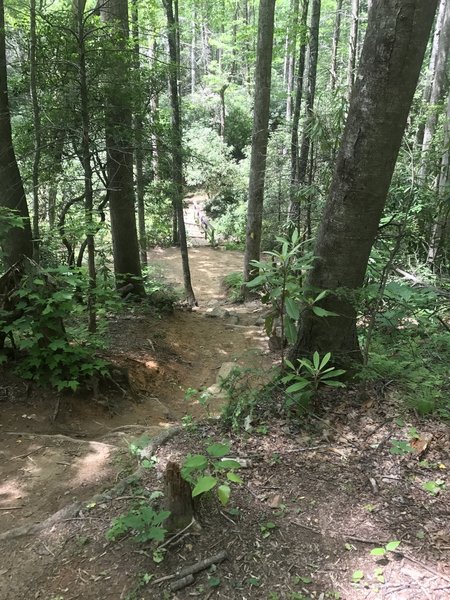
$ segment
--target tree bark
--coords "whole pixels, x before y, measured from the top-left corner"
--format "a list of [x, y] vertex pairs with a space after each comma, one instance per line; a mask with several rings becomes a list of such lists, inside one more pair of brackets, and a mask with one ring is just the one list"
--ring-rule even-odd
[[252, 260], [259, 260], [260, 256], [261, 236], [264, 190], [269, 117], [271, 82], [271, 70], [273, 43], [275, 4], [275, 0], [260, 0], [260, 6], [258, 30], [257, 55], [255, 76], [254, 110], [248, 203], [247, 214], [246, 241], [244, 268], [244, 275], [245, 281], [251, 280], [256, 274], [254, 267], [250, 264]]
[[39, 264], [40, 237], [39, 230], [39, 175], [41, 152], [41, 125], [40, 108], [38, 96], [37, 69], [37, 42], [36, 19], [36, 0], [31, 0], [30, 5], [30, 91], [32, 103], [34, 138], [34, 152], [32, 170], [33, 219], [32, 222], [33, 244], [33, 258]]
[[144, 292], [139, 254], [139, 248], [136, 224], [133, 172], [132, 115], [129, 96], [130, 92], [128, 76], [129, 66], [125, 56], [129, 33], [127, 0], [103, 0], [100, 8], [102, 20], [111, 27], [111, 34], [118, 49], [110, 65], [106, 104], [106, 133], [107, 161], [111, 230], [113, 242], [114, 268], [117, 288], [131, 286], [134, 294], [143, 296]]
[[299, 0], [291, 0], [291, 6], [292, 22], [288, 30], [287, 39], [287, 54], [286, 58], [287, 62], [286, 75], [287, 98], [286, 105], [286, 120], [288, 123], [291, 119], [293, 111], [293, 95], [295, 71], [295, 60], [298, 32], [299, 8]]
[[[145, 219], [145, 193], [144, 176], [143, 131], [143, 116], [141, 111], [138, 107], [134, 115], [134, 130], [135, 148], [134, 155], [136, 174], [136, 187], [137, 207], [139, 242], [140, 258], [142, 266], [147, 266], [148, 262], [147, 253], [147, 239]], [[140, 52], [138, 6], [137, 0], [132, 0], [132, 30], [134, 57], [134, 67], [139, 88], [141, 83], [140, 76]]]
[[4, 2], [0, 0], [0, 179], [2, 192], [0, 196], [0, 206], [16, 211], [16, 215], [23, 218], [23, 228], [14, 227], [9, 230], [0, 242], [4, 253], [4, 261], [8, 267], [13, 265], [24, 255], [31, 258], [33, 253], [32, 240], [32, 234], [28, 209], [22, 179], [19, 171], [13, 146], [9, 106], [7, 80], [4, 9]]
[[334, 362], [344, 364], [361, 360], [356, 328], [356, 310], [349, 294], [363, 285], [370, 252], [375, 239], [420, 71], [438, 0], [390, 0], [374, 0], [346, 125], [338, 155], [332, 183], [320, 225], [314, 251], [316, 259], [308, 278], [308, 286], [313, 290], [330, 290], [330, 294], [321, 304], [325, 309], [335, 312], [337, 317], [317, 318], [312, 311], [305, 312], [301, 321], [297, 340], [290, 354], [291, 360], [312, 352], [333, 352]]
[[[294, 190], [305, 183], [308, 167], [308, 160], [311, 143], [310, 125], [312, 121], [315, 98], [319, 43], [319, 30], [320, 20], [321, 0], [313, 0], [312, 4], [309, 49], [308, 87], [306, 97], [306, 111], [304, 129], [302, 136], [300, 151], [294, 184]], [[300, 230], [300, 202], [296, 199], [290, 206], [290, 211], [289, 218]]]
[[298, 65], [295, 101], [293, 115], [291, 137], [291, 157], [290, 192], [290, 207], [292, 207], [297, 200], [296, 195], [297, 188], [296, 184], [297, 180], [297, 172], [299, 152], [299, 125], [303, 93], [305, 64], [307, 41], [307, 21], [309, 0], [303, 0], [301, 20], [301, 37]]
[[446, 81], [448, 74], [448, 66], [450, 50], [450, 2], [447, 1], [443, 7], [444, 13], [442, 17], [442, 22], [437, 45], [436, 59], [435, 64], [429, 99], [429, 107], [431, 110], [426, 121], [422, 145], [422, 158], [420, 172], [420, 178], [425, 179], [429, 168], [428, 153], [437, 125], [439, 114], [435, 107], [443, 100], [446, 85]]
[[[433, 40], [429, 63], [427, 71], [425, 88], [423, 94], [423, 103], [427, 106], [430, 102], [432, 87], [434, 79], [437, 60], [440, 40], [444, 18], [447, 11], [447, 0], [440, 0], [439, 8], [433, 34]], [[419, 126], [416, 138], [417, 144], [420, 148], [422, 147], [425, 128], [425, 123], [421, 122]]]
[[188, 251], [183, 209], [183, 169], [182, 146], [182, 133], [180, 103], [179, 90], [177, 82], [178, 67], [177, 62], [176, 39], [176, 25], [173, 10], [172, 0], [163, 0], [168, 24], [168, 33], [167, 31], [170, 60], [170, 69], [169, 78], [170, 94], [172, 114], [172, 166], [173, 202], [176, 209], [180, 247], [182, 262], [184, 285], [185, 299], [189, 305], [195, 305], [196, 301], [192, 286], [189, 264]]
[[341, 29], [341, 24], [342, 8], [343, 0], [337, 0], [336, 9], [335, 23], [334, 27], [332, 47], [332, 56], [330, 72], [330, 88], [333, 92], [335, 90], [337, 81], [337, 60]]
[[91, 333], [95, 332], [97, 327], [96, 318], [96, 278], [95, 255], [95, 246], [93, 216], [93, 197], [91, 153], [90, 130], [89, 95], [86, 60], [86, 45], [85, 18], [84, 11], [86, 0], [78, 0], [76, 7], [78, 55], [79, 67], [80, 102], [82, 129], [81, 152], [82, 165], [84, 178], [84, 200], [86, 243], [88, 254], [88, 273], [89, 279], [87, 297], [88, 319], [88, 328]]
[[351, 21], [348, 51], [348, 60], [347, 83], [347, 93], [348, 101], [350, 101], [351, 94], [353, 89], [354, 81], [358, 41], [359, 10], [359, 0], [351, 0]]

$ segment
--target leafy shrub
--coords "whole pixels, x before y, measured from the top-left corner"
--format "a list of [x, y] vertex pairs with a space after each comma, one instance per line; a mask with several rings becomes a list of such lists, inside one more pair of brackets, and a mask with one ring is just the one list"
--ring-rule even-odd
[[242, 302], [243, 300], [242, 287], [244, 283], [243, 272], [232, 272], [224, 277], [222, 281], [224, 287], [227, 292], [227, 295], [230, 300], [235, 303]]

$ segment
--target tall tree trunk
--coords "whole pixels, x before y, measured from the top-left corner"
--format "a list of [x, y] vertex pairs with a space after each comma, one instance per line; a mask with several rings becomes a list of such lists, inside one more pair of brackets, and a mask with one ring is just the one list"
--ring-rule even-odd
[[191, 74], [191, 94], [195, 94], [196, 78], [196, 13], [195, 6], [193, 6], [192, 10], [193, 12], [191, 29], [192, 27], [191, 42], [190, 60], [191, 66], [190, 64], [191, 70], [190, 68]]
[[187, 303], [194, 306], [196, 302], [192, 286], [190, 273], [187, 242], [183, 210], [183, 170], [182, 147], [182, 130], [181, 121], [180, 98], [178, 93], [177, 76], [178, 71], [176, 45], [176, 24], [173, 9], [172, 0], [163, 0], [163, 2], [166, 13], [168, 28], [167, 32], [170, 58], [170, 72], [169, 76], [170, 92], [172, 115], [172, 167], [173, 201], [176, 208], [176, 213], [178, 224], [179, 239], [182, 262], [185, 295]]
[[34, 153], [32, 169], [33, 214], [32, 226], [33, 240], [33, 256], [35, 261], [39, 262], [40, 239], [39, 228], [39, 184], [41, 149], [41, 123], [40, 108], [38, 96], [37, 69], [37, 42], [36, 19], [36, 0], [31, 0], [30, 7], [30, 90], [32, 103], [34, 138]]
[[[422, 101], [426, 107], [430, 102], [432, 88], [435, 77], [435, 73], [439, 49], [441, 32], [448, 5], [447, 0], [440, 0], [439, 8], [434, 29], [432, 46], [429, 63], [427, 71]], [[417, 144], [420, 148], [422, 147], [425, 128], [425, 123], [421, 122], [419, 126], [416, 138]]]
[[[310, 126], [312, 121], [315, 97], [316, 84], [319, 43], [319, 30], [320, 20], [321, 0], [312, 0], [312, 7], [309, 48], [308, 86], [306, 97], [306, 108], [305, 123], [302, 137], [299, 157], [294, 186], [294, 190], [305, 183], [308, 167], [308, 160], [311, 142]], [[300, 229], [300, 202], [296, 201], [290, 205], [290, 220]]]
[[297, 201], [296, 195], [297, 189], [297, 172], [299, 152], [299, 125], [303, 93], [305, 64], [307, 41], [307, 21], [309, 0], [303, 0], [302, 9], [302, 13], [300, 21], [301, 25], [301, 36], [300, 47], [297, 71], [296, 92], [292, 123], [291, 140], [291, 162], [289, 206], [290, 206], [289, 213], [291, 212], [291, 208]]
[[106, 106], [106, 138], [109, 199], [114, 260], [114, 269], [118, 288], [132, 289], [134, 294], [143, 295], [144, 291], [139, 254], [139, 248], [136, 224], [133, 173], [132, 116], [129, 96], [130, 92], [128, 75], [129, 63], [126, 59], [126, 47], [129, 35], [127, 0], [103, 0], [100, 8], [103, 21], [111, 27], [111, 33], [118, 49], [110, 66]]
[[225, 130], [226, 111], [225, 98], [225, 94], [227, 87], [228, 89], [228, 84], [224, 84], [219, 91], [220, 102], [219, 111], [219, 134], [223, 141], [224, 140]]
[[348, 50], [348, 61], [347, 84], [347, 92], [348, 102], [350, 99], [354, 83], [357, 51], [358, 43], [359, 8], [360, 0], [351, 0], [351, 20], [349, 41]]
[[[136, 189], [137, 209], [139, 240], [140, 258], [142, 266], [147, 266], [148, 262], [147, 255], [147, 239], [145, 219], [145, 195], [144, 174], [143, 135], [143, 116], [139, 107], [134, 114], [134, 127], [135, 149], [134, 155], [136, 172]], [[134, 57], [134, 67], [140, 91], [141, 84], [140, 73], [140, 50], [138, 8], [137, 0], [132, 0], [132, 30]]]
[[245, 258], [244, 265], [244, 274], [245, 282], [253, 279], [256, 273], [255, 268], [250, 264], [252, 260], [259, 260], [260, 256], [261, 236], [266, 160], [268, 137], [271, 79], [275, 5], [275, 0], [260, 0], [257, 55], [255, 75], [254, 111], [250, 171], [247, 217]]
[[444, 134], [443, 147], [445, 150], [441, 160], [439, 173], [436, 179], [437, 207], [437, 213], [432, 226], [431, 238], [427, 258], [427, 263], [436, 271], [440, 261], [442, 260], [441, 252], [445, 247], [446, 231], [450, 208], [448, 200], [448, 196], [450, 192], [450, 170], [449, 166], [450, 148], [450, 92], [447, 101], [447, 111], [446, 118], [444, 122]]
[[23, 218], [23, 228], [15, 227], [10, 229], [0, 242], [4, 253], [4, 260], [7, 266], [12, 265], [24, 255], [29, 257], [33, 255], [32, 236], [29, 214], [23, 184], [17, 163], [13, 146], [8, 96], [6, 60], [5, 33], [4, 8], [3, 0], [0, 0], [0, 179], [2, 192], [0, 196], [0, 206], [16, 211], [17, 215]]
[[420, 172], [420, 178], [425, 179], [428, 171], [429, 163], [427, 154], [435, 132], [439, 116], [439, 114], [436, 108], [443, 98], [447, 81], [449, 56], [450, 52], [450, 2], [447, 1], [445, 6], [444, 11], [437, 49], [436, 59], [429, 100], [430, 113], [426, 121], [422, 145], [422, 158]]
[[329, 81], [330, 88], [333, 92], [335, 90], [337, 81], [337, 62], [339, 43], [340, 42], [341, 24], [342, 8], [343, 0], [337, 0], [336, 7], [336, 12], [332, 46], [332, 56], [330, 72], [330, 83]]
[[[314, 254], [317, 258], [308, 278], [308, 286], [314, 290], [330, 290], [331, 294], [320, 303], [326, 309], [334, 312], [339, 316], [324, 318], [317, 317], [312, 311], [305, 312], [301, 321], [297, 340], [290, 354], [291, 360], [314, 351], [333, 353], [335, 362], [344, 364], [361, 359], [356, 330], [356, 309], [349, 296], [363, 284], [371, 249], [375, 239], [419, 75], [438, 0], [390, 0], [373, 0], [369, 22], [346, 125], [336, 163], [333, 179], [317, 236]], [[336, 290], [348, 292], [335, 294]]]
[[287, 63], [286, 84], [287, 90], [286, 113], [286, 121], [290, 122], [293, 111], [293, 95], [295, 71], [295, 60], [298, 32], [299, 8], [299, 0], [291, 0], [291, 7], [292, 21], [290, 21], [290, 26], [288, 31], [287, 50]]
[[86, 38], [84, 9], [87, 0], [77, 0], [77, 34], [78, 50], [81, 118], [82, 124], [82, 138], [81, 145], [82, 163], [84, 178], [84, 196], [86, 243], [88, 254], [88, 271], [89, 279], [87, 305], [88, 309], [89, 330], [93, 334], [96, 330], [96, 310], [95, 293], [96, 283], [95, 250], [93, 215], [93, 196], [90, 131], [89, 96], [86, 62], [86, 48], [85, 44]]

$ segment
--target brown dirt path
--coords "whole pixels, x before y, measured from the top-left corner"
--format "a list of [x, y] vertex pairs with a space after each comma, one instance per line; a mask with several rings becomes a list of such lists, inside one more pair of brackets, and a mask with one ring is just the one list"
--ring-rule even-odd
[[[119, 448], [124, 448], [133, 437], [146, 430], [163, 428], [180, 421], [186, 413], [198, 418], [206, 414], [195, 397], [185, 401], [185, 390], [205, 388], [215, 383], [220, 366], [225, 362], [268, 369], [273, 364], [260, 325], [255, 325], [262, 308], [255, 303], [244, 306], [222, 306], [225, 300], [221, 282], [224, 275], [241, 268], [242, 254], [238, 252], [227, 252], [206, 247], [190, 249], [192, 279], [200, 306], [196, 312], [176, 311], [173, 315], [161, 316], [145, 305], [109, 320], [109, 356], [126, 371], [133, 394], [122, 395], [118, 390], [100, 396], [97, 403], [87, 396], [68, 397], [34, 387], [28, 388], [5, 370], [0, 378], [0, 463], [0, 531], [41, 520], [73, 499], [88, 499], [95, 491], [111, 484], [125, 467], [121, 458], [113, 458]], [[160, 266], [169, 280], [176, 284], [181, 284], [182, 276], [179, 248], [150, 251], [150, 263]], [[222, 316], [206, 316], [214, 308], [228, 311]], [[217, 402], [211, 406], [212, 411], [220, 409]]]

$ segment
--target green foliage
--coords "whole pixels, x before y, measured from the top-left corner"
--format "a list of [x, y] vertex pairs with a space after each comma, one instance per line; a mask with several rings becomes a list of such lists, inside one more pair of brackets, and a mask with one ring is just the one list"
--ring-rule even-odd
[[228, 503], [231, 492], [230, 484], [241, 484], [242, 480], [235, 470], [241, 467], [240, 462], [226, 457], [230, 450], [230, 444], [214, 443], [206, 447], [206, 455], [188, 455], [183, 463], [181, 472], [184, 479], [191, 483], [193, 486], [192, 496], [195, 497], [206, 493], [216, 488], [219, 501], [224, 506]]
[[233, 272], [227, 275], [223, 278], [222, 283], [226, 290], [228, 298], [234, 303], [238, 303], [243, 301], [243, 297], [242, 288], [244, 281], [243, 275], [241, 271], [237, 272]]
[[3, 264], [3, 254], [1, 245], [1, 241], [5, 239], [7, 232], [14, 228], [23, 228], [23, 219], [14, 211], [3, 206], [0, 206], [0, 269]]
[[21, 356], [16, 370], [21, 377], [35, 381], [41, 385], [50, 385], [60, 391], [66, 389], [74, 391], [81, 385], [88, 384], [93, 377], [106, 376], [108, 372], [108, 363], [95, 354], [101, 348], [100, 339], [88, 334], [86, 327], [76, 320], [85, 315], [85, 307], [76, 299], [87, 282], [80, 272], [60, 268], [43, 270], [38, 274], [25, 275], [22, 279], [20, 287], [14, 294], [15, 306], [18, 316], [11, 322], [8, 318], [8, 313], [0, 316], [0, 331], [10, 336]]
[[129, 532], [133, 534], [135, 541], [142, 543], [153, 541], [161, 542], [165, 539], [166, 530], [162, 527], [163, 523], [170, 515], [170, 511], [161, 511], [157, 512], [150, 506], [143, 504], [129, 512], [114, 519], [112, 524], [105, 537], [112, 542]]
[[290, 360], [285, 361], [291, 372], [284, 376], [281, 381], [285, 384], [290, 384], [286, 389], [287, 398], [286, 403], [287, 408], [295, 407], [297, 411], [301, 412], [307, 409], [311, 401], [316, 395], [321, 386], [336, 387], [346, 387], [338, 378], [342, 376], [347, 371], [330, 366], [331, 353], [327, 353], [321, 358], [318, 352], [314, 352], [312, 360], [306, 359], [297, 359], [298, 364], [297, 368]]
[[389, 552], [395, 552], [401, 543], [400, 541], [389, 541], [385, 546], [372, 549], [370, 553], [373, 556], [380, 557], [384, 556]]

